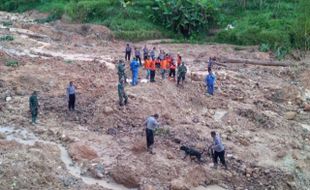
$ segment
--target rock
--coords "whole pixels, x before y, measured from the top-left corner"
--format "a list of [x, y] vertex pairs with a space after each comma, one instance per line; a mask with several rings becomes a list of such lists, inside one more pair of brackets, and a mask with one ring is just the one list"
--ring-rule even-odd
[[117, 133], [117, 129], [113, 128], [108, 128], [106, 132], [109, 136], [110, 135], [115, 136]]
[[74, 143], [70, 145], [68, 150], [69, 154], [73, 160], [77, 161], [82, 160], [91, 160], [97, 158], [98, 158], [97, 152], [91, 148], [92, 147], [86, 145], [79, 142], [78, 143]]
[[192, 120], [193, 123], [199, 123], [199, 118], [198, 117], [194, 117]]
[[104, 113], [108, 115], [114, 112], [113, 108], [106, 106], [103, 111]]
[[2, 133], [0, 133], [0, 139], [6, 139], [6, 135]]
[[8, 102], [12, 100], [12, 98], [11, 97], [7, 97], [5, 98], [6, 102]]
[[167, 158], [171, 160], [171, 159], [175, 159], [174, 155], [170, 153], [167, 153]]
[[149, 185], [143, 185], [143, 186], [139, 188], [142, 190], [155, 190], [157, 189], [153, 186]]
[[293, 120], [297, 115], [297, 113], [292, 111], [290, 112], [286, 112], [285, 114], [285, 118], [288, 120]]
[[112, 169], [110, 173], [115, 182], [123, 185], [128, 188], [138, 188], [139, 186], [140, 179], [141, 175], [134, 166], [131, 166], [127, 164], [119, 164], [112, 168]]
[[91, 174], [91, 176], [95, 178], [102, 179], [104, 177], [105, 169], [104, 171], [104, 166], [101, 164], [97, 164], [93, 167], [89, 168], [89, 170]]
[[310, 110], [310, 104], [305, 104], [304, 107], [304, 111], [305, 111], [309, 112]]
[[276, 157], [279, 159], [280, 159], [286, 156], [286, 152], [285, 151], [281, 151], [277, 153]]
[[176, 179], [172, 181], [171, 180], [170, 189], [171, 190], [190, 190], [190, 189], [186, 183], [182, 180], [180, 179]]

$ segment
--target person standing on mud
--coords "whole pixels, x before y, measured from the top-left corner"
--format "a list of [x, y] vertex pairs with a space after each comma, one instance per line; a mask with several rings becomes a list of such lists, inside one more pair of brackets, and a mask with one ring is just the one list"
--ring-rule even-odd
[[173, 60], [172, 60], [170, 65], [170, 69], [169, 74], [170, 79], [175, 81], [175, 75], [176, 71], [175, 73], [176, 67], [176, 66]]
[[153, 48], [150, 52], [150, 56], [152, 60], [153, 58], [155, 61], [155, 55], [156, 57], [155, 53], [156, 49], [154, 46]]
[[119, 104], [121, 106], [127, 105], [128, 101], [128, 97], [126, 93], [125, 94], [124, 83], [124, 79], [122, 79], [119, 81], [118, 88]]
[[177, 81], [177, 85], [178, 87], [180, 83], [182, 80], [182, 85], [183, 85], [186, 75], [187, 71], [187, 67], [186, 67], [184, 62], [182, 62], [182, 63], [178, 68], [178, 72], [177, 70], [178, 76]]
[[132, 86], [134, 86], [138, 84], [138, 78], [139, 66], [140, 68], [139, 64], [140, 63], [138, 63], [136, 58], [134, 58], [130, 65], [130, 68], [132, 72]]
[[149, 55], [149, 51], [146, 45], [145, 45], [143, 49], [144, 62], [148, 57]]
[[228, 169], [225, 160], [225, 149], [223, 144], [222, 143], [221, 139], [219, 135], [217, 135], [215, 131], [213, 131], [211, 132], [211, 136], [213, 139], [213, 145], [212, 143], [211, 147], [214, 153], [213, 156], [214, 168], [217, 169], [218, 162], [218, 158], [219, 158], [222, 164], [225, 168], [226, 170]]
[[131, 50], [132, 50], [129, 44], [126, 45], [125, 54], [125, 59], [126, 61], [130, 61], [131, 55]]
[[150, 82], [153, 82], [151, 83], [155, 82], [156, 67], [156, 63], [155, 58], [152, 58], [151, 62], [150, 63]]
[[36, 120], [37, 118], [39, 105], [37, 96], [37, 92], [35, 90], [30, 97], [29, 100], [29, 105], [32, 118], [32, 124], [36, 124], [37, 123]]
[[68, 105], [69, 111], [74, 111], [75, 109], [75, 103], [76, 95], [75, 97], [76, 87], [74, 85], [72, 81], [70, 81], [69, 86], [68, 85], [67, 89]]
[[210, 73], [206, 76], [205, 80], [206, 90], [207, 90], [206, 95], [208, 95], [208, 94], [213, 96], [214, 94], [214, 86], [216, 79], [215, 75], [213, 74], [211, 69], [208, 69], [208, 73]]
[[140, 66], [142, 66], [141, 57], [140, 50], [137, 48], [135, 48], [135, 57], [137, 61], [139, 61]]
[[146, 71], [146, 79], [149, 80], [150, 76], [150, 68], [152, 60], [151, 61], [148, 55], [144, 62], [144, 67]]
[[125, 65], [123, 61], [121, 60], [119, 60], [117, 67], [118, 73], [117, 73], [119, 77], [119, 82], [122, 78], [126, 84], [127, 78], [125, 71]]
[[156, 154], [153, 151], [154, 137], [154, 133], [155, 129], [159, 127], [157, 120], [159, 117], [159, 115], [157, 114], [152, 115], [154, 116], [149, 116], [145, 122], [144, 121], [144, 125], [146, 128], [146, 134], [147, 150], [152, 154]]

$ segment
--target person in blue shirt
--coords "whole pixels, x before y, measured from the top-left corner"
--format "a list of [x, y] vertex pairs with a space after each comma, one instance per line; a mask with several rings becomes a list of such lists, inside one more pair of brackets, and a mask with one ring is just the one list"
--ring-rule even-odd
[[139, 64], [136, 58], [134, 58], [130, 65], [130, 68], [132, 72], [132, 86], [134, 86], [138, 84], [138, 74], [140, 65]]
[[208, 69], [208, 73], [209, 73], [205, 78], [205, 84], [207, 87], [207, 93], [211, 95], [215, 94], [214, 93], [214, 86], [216, 79], [215, 75], [212, 73], [211, 69]]
[[226, 169], [228, 169], [225, 160], [225, 148], [223, 144], [222, 143], [221, 139], [219, 135], [217, 135], [215, 131], [213, 131], [211, 132], [211, 136], [213, 139], [212, 149], [213, 151], [213, 156], [214, 168], [217, 169], [218, 162], [218, 158], [219, 158], [222, 164], [225, 168]]
[[74, 111], [75, 109], [75, 101], [76, 97], [75, 95], [76, 91], [76, 87], [74, 85], [72, 81], [70, 81], [69, 86], [68, 85], [67, 89], [68, 105], [69, 111]]

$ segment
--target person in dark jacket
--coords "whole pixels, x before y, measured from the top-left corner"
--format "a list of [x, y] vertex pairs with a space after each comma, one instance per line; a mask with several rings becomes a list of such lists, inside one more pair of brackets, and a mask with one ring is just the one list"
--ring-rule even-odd
[[37, 122], [36, 123], [37, 118], [39, 105], [37, 96], [37, 92], [35, 90], [30, 97], [29, 100], [29, 105], [32, 118], [32, 124], [36, 124]]
[[127, 44], [125, 50], [125, 59], [126, 61], [130, 61], [131, 56], [131, 52], [132, 50], [129, 44]]
[[76, 87], [74, 86], [72, 81], [70, 81], [69, 86], [68, 85], [67, 89], [68, 105], [69, 111], [74, 111], [75, 109], [75, 103], [76, 97], [75, 95], [76, 91]]

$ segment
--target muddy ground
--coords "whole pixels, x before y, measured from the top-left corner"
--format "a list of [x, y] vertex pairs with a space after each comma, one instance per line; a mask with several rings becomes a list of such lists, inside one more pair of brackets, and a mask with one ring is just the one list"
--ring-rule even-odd
[[[168, 43], [161, 40], [138, 43], [134, 46], [142, 47], [146, 44], [175, 54], [180, 52], [189, 68], [186, 82], [183, 87], [177, 87], [173, 81], [162, 81], [157, 73], [156, 83], [140, 83], [137, 87], [125, 86], [129, 97], [129, 105], [125, 107], [118, 107], [116, 60], [123, 58], [125, 42], [115, 40], [112, 32], [103, 26], [71, 24], [61, 21], [45, 24], [39, 24], [34, 20], [47, 16], [34, 12], [15, 14], [0, 12], [0, 36], [10, 35], [14, 37], [13, 41], [0, 40], [0, 147], [0, 189], [141, 189], [145, 190], [230, 189], [292, 189], [305, 190], [310, 188], [310, 114], [310, 77], [309, 56], [299, 62], [289, 58], [290, 67], [271, 67], [228, 63], [223, 66], [214, 66], [217, 77], [217, 90], [213, 97], [206, 96], [202, 79], [206, 72], [206, 61], [209, 56], [262, 60], [274, 60], [273, 54], [259, 52], [257, 47], [239, 47], [221, 44], [200, 45]], [[182, 144], [202, 150], [211, 143], [210, 132], [215, 129], [221, 136], [226, 147], [229, 171], [221, 169], [213, 170], [211, 160], [206, 153], [202, 164], [186, 159], [179, 149]], [[146, 117], [159, 112], [162, 129], [156, 137], [155, 155], [151, 155], [145, 151], [145, 136], [142, 124]], [[38, 125], [31, 125], [28, 104], [29, 95], [35, 90], [39, 92], [40, 111]], [[68, 112], [65, 91], [69, 81], [73, 81], [77, 86], [76, 112]], [[19, 61], [16, 67], [6, 65], [13, 60]], [[140, 79], [145, 78], [145, 71], [140, 69]], [[130, 76], [128, 67], [126, 73]]]

